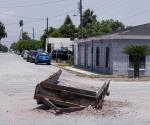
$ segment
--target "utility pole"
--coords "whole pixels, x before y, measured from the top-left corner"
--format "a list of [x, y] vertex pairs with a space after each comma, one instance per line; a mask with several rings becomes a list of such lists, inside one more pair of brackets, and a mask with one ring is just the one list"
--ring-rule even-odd
[[79, 6], [80, 16], [80, 28], [81, 32], [80, 30], [81, 34], [80, 38], [81, 37], [82, 40], [83, 36], [83, 16], [82, 12], [83, 14], [82, 10], [83, 8], [82, 4], [82, 0], [80, 0]]
[[22, 29], [20, 32], [19, 40], [23, 39], [22, 38]]
[[23, 39], [23, 30], [24, 32], [23, 27], [22, 25], [21, 34], [21, 39]]
[[47, 18], [47, 38], [48, 36], [48, 31], [49, 25], [48, 16]]
[[23, 39], [23, 35], [24, 29], [22, 24], [21, 36], [21, 39]]
[[33, 41], [35, 39], [35, 35], [34, 28], [33, 26]]
[[20, 39], [22, 39], [23, 31], [23, 27], [24, 23], [23, 20], [20, 20], [19, 22], [19, 26], [22, 27], [22, 28], [20, 32]]
[[[47, 37], [46, 38], [48, 38], [48, 31], [49, 25], [48, 16], [46, 19], [47, 24], [46, 29], [46, 35]], [[47, 44], [47, 39], [45, 41], [45, 52], [49, 51], [48, 50], [48, 44], [47, 46], [48, 42]]]

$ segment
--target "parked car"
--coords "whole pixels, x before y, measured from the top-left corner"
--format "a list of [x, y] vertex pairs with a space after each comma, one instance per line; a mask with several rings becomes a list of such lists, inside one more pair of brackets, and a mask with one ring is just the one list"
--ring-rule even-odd
[[32, 51], [30, 61], [32, 63], [34, 63], [37, 55], [38, 53], [38, 51]]
[[21, 55], [21, 52], [20, 51], [16, 51], [15, 54], [20, 55]]
[[24, 49], [21, 53], [21, 57], [23, 57], [24, 51]]
[[38, 53], [36, 57], [35, 58], [35, 64], [42, 63], [47, 63], [49, 66], [51, 63], [51, 56], [47, 53]]
[[23, 59], [27, 59], [28, 53], [27, 49], [25, 52], [24, 50]]
[[30, 62], [31, 58], [31, 55], [33, 50], [30, 50], [27, 55], [27, 60], [26, 58], [27, 62]]
[[27, 51], [28, 50], [23, 50], [21, 53], [21, 57], [25, 56], [24, 55]]
[[63, 49], [59, 49], [57, 50], [53, 50], [51, 53], [52, 59], [55, 60], [56, 60], [56, 62], [63, 60], [68, 60], [72, 54], [72, 51]]

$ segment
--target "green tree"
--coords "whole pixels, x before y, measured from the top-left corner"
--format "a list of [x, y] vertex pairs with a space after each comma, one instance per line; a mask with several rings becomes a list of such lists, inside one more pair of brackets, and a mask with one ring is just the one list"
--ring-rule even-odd
[[45, 44], [47, 36], [48, 37], [59, 37], [60, 35], [59, 34], [59, 30], [55, 28], [51, 27], [50, 26], [47, 33], [47, 30], [44, 30], [44, 32], [40, 39], [41, 39], [42, 44], [42, 48], [45, 49]]
[[28, 34], [27, 32], [23, 32], [22, 35], [22, 39], [25, 40], [30, 40], [31, 39]]
[[124, 29], [125, 27], [123, 23], [118, 21], [119, 20], [108, 19], [110, 20], [102, 20], [101, 23], [101, 28], [103, 33], [109, 33], [120, 30]]
[[15, 49], [21, 52], [24, 50], [35, 50], [43, 48], [42, 47], [42, 42], [41, 41], [33, 40], [20, 40], [16, 43], [15, 48]]
[[101, 35], [102, 33], [102, 32], [101, 28], [102, 30], [101, 25], [99, 22], [93, 22], [88, 24], [87, 24], [85, 28], [83, 29], [84, 31], [84, 37], [86, 38], [94, 36]]
[[[93, 36], [102, 35], [108, 33], [109, 33], [120, 30], [125, 28], [125, 27], [122, 22], [117, 21], [119, 20], [114, 20], [112, 19], [99, 21], [97, 20], [97, 16], [95, 15], [93, 10], [88, 9], [84, 11], [83, 16], [83, 34], [84, 38], [93, 37]], [[65, 19], [63, 24], [58, 28], [56, 28], [50, 27], [48, 31], [48, 36], [51, 37], [58, 37], [56, 38], [63, 37], [68, 37], [72, 39], [76, 38], [80, 38], [80, 25], [77, 27], [74, 25], [69, 15], [67, 15]], [[43, 48], [45, 47], [46, 37], [47, 39], [47, 34], [46, 29], [45, 31], [41, 37], [41, 40], [43, 44]]]
[[40, 41], [46, 41], [47, 35], [47, 33], [45, 29], [44, 32], [40, 39], [42, 40]]
[[16, 50], [16, 43], [12, 43], [10, 47], [11, 48], [9, 49]]
[[8, 52], [8, 47], [4, 45], [0, 44], [0, 52]]
[[149, 47], [145, 45], [130, 45], [126, 47], [123, 52], [128, 55], [131, 56], [132, 56], [133, 60], [134, 70], [134, 78], [140, 77], [139, 76], [139, 72], [140, 64], [140, 60], [141, 58], [146, 56], [149, 55], [150, 55], [150, 47]]
[[[95, 15], [93, 10], [88, 9], [84, 11], [83, 14], [82, 20], [83, 26], [83, 37], [85, 38], [96, 35], [97, 33], [95, 34], [91, 31], [98, 30], [93, 27], [97, 26], [93, 24], [96, 24], [98, 22], [97, 19], [96, 15]], [[78, 28], [80, 29], [80, 24]], [[93, 28], [95, 29], [92, 29]], [[92, 34], [94, 35], [91, 35]]]
[[[97, 16], [95, 15], [93, 10], [88, 9], [84, 11], [83, 16], [83, 36], [86, 38], [98, 35], [103, 35], [101, 34], [109, 33], [120, 30], [125, 28], [125, 27], [122, 22], [117, 21], [119, 20], [114, 20], [112, 19], [99, 21], [97, 20]], [[79, 27], [80, 29], [80, 26]]]
[[60, 34], [59, 29], [56, 29], [47, 36], [52, 37], [56, 38], [60, 37]]
[[68, 14], [64, 22], [64, 23], [59, 29], [60, 37], [70, 38], [74, 37], [75, 26], [74, 26], [72, 21], [69, 15]]
[[85, 27], [89, 24], [94, 23], [92, 22], [97, 22], [97, 16], [95, 15], [93, 10], [88, 9], [84, 11], [83, 16], [83, 20], [82, 18], [83, 22], [83, 27]]
[[1, 22], [0, 23], [0, 40], [3, 38], [7, 37], [7, 33], [6, 33], [4, 24]]
[[46, 29], [40, 39], [42, 44], [42, 48], [45, 49], [45, 45], [47, 36], [47, 32]]

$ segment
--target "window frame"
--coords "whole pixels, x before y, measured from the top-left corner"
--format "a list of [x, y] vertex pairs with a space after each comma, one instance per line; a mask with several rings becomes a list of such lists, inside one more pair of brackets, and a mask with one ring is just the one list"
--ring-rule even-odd
[[100, 66], [100, 47], [98, 45], [96, 48], [96, 65], [97, 67]]
[[106, 55], [105, 63], [105, 67], [108, 68], [109, 68], [110, 64], [109, 65], [110, 61], [109, 63], [110, 59], [110, 48], [108, 47], [106, 47], [106, 53], [105, 57]]

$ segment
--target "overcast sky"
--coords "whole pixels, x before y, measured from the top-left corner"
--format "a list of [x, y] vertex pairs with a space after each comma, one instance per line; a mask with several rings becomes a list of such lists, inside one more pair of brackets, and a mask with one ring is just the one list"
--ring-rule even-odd
[[[79, 23], [79, 16], [73, 16], [74, 14], [78, 14], [77, 3], [78, 5], [79, 0], [0, 0], [0, 21], [5, 25], [8, 36], [7, 38], [1, 40], [4, 44], [9, 45], [13, 42], [17, 41], [19, 38], [19, 34], [20, 30], [19, 25], [19, 20], [23, 18], [24, 24], [24, 31], [28, 32], [31, 37], [32, 37], [32, 29], [34, 26], [35, 30], [35, 39], [39, 39], [43, 32], [46, 27], [46, 17], [49, 17], [49, 26], [58, 27], [62, 24], [67, 14], [70, 15], [74, 23], [74, 24], [78, 25]], [[123, 22], [126, 26], [143, 24], [145, 23], [149, 23], [150, 21], [150, 0], [83, 0], [83, 8], [84, 10], [88, 8], [93, 9], [98, 18], [98, 20], [107, 19], [113, 18]]]

